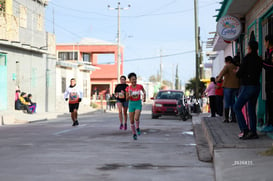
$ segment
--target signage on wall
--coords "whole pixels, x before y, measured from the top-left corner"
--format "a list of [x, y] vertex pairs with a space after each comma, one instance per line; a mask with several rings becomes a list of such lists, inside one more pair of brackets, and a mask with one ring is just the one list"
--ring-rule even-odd
[[232, 41], [237, 39], [240, 35], [242, 30], [242, 26], [240, 20], [235, 17], [228, 15], [226, 15], [219, 19], [218, 23], [217, 24], [217, 31], [218, 35], [224, 39], [224, 40], [228, 41]]

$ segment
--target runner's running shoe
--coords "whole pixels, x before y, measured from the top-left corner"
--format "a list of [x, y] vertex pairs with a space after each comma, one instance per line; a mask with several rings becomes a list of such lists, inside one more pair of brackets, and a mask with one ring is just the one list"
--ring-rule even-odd
[[238, 134], [238, 136], [240, 139], [243, 135], [243, 132], [242, 132]]
[[76, 121], [74, 121], [72, 125], [72, 126], [76, 126]]
[[120, 130], [124, 129], [123, 128], [123, 124], [120, 124]]
[[127, 130], [127, 124], [125, 122], [124, 126], [124, 130]]
[[269, 126], [264, 126], [261, 131], [262, 132], [273, 132], [273, 126], [271, 125], [267, 125]]
[[137, 140], [137, 135], [135, 133], [133, 136], [134, 141], [135, 140]]
[[141, 134], [140, 128], [137, 128], [136, 130], [138, 135], [142, 135]]
[[75, 121], [75, 126], [78, 126], [79, 124], [78, 120]]

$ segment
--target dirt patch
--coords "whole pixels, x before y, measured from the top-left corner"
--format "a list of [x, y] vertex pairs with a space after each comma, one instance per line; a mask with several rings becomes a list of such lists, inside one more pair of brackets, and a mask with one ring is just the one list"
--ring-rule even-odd
[[261, 155], [266, 156], [273, 156], [273, 147], [271, 147], [271, 148], [260, 153]]

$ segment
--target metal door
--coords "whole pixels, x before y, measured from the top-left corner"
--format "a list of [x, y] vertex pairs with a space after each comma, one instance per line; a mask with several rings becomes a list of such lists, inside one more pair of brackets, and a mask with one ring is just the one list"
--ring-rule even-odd
[[6, 55], [4, 54], [0, 54], [0, 97], [1, 95], [0, 104], [0, 110], [6, 110], [7, 108], [7, 102], [8, 104], [7, 99], [8, 101], [7, 96], [7, 68]]

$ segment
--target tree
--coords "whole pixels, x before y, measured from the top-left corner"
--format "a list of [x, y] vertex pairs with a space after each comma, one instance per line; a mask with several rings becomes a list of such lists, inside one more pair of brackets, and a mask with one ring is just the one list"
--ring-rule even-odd
[[163, 80], [162, 83], [164, 87], [164, 85], [170, 88], [172, 87], [172, 82], [167, 80]]
[[5, 0], [0, 0], [0, 11], [5, 12], [6, 7], [5, 2]]
[[[193, 91], [195, 96], [196, 86], [196, 80], [197, 79], [193, 78], [191, 79], [190, 79], [188, 83], [185, 85], [185, 89], [191, 91], [189, 92]], [[199, 94], [202, 94], [206, 88], [205, 83], [200, 81], [198, 78], [199, 84]], [[200, 95], [199, 96], [200, 98]]]
[[152, 82], [160, 82], [160, 76], [158, 72], [157, 75], [153, 75], [149, 77], [149, 81]]
[[175, 82], [175, 89], [178, 90], [179, 90], [179, 82], [178, 69], [178, 64], [176, 65], [176, 69]]
[[[158, 72], [157, 75], [153, 75], [149, 77], [149, 81], [154, 83], [158, 82], [156, 83], [160, 83], [160, 75]], [[160, 89], [162, 89], [167, 86], [168, 88], [172, 87], [172, 82], [167, 80], [162, 80], [162, 85], [161, 83]]]

